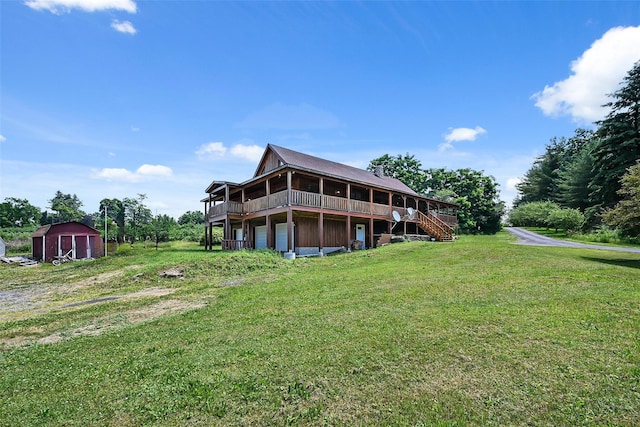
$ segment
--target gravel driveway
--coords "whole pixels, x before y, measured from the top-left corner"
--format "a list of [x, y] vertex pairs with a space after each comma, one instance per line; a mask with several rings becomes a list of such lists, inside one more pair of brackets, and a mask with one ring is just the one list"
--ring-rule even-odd
[[517, 227], [506, 227], [506, 230], [517, 237], [519, 244], [542, 246], [569, 247], [605, 250], [620, 252], [640, 253], [640, 249], [619, 247], [614, 247], [579, 243], [554, 239]]

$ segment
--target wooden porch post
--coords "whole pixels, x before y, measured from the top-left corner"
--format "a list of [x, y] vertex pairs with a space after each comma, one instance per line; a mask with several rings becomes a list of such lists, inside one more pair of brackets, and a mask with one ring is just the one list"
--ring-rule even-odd
[[347, 213], [346, 220], [346, 238], [347, 236], [346, 243], [346, 248], [350, 249], [351, 225], [351, 216], [348, 214]]
[[290, 206], [287, 211], [287, 251], [295, 251], [295, 249], [294, 245], [295, 245], [293, 233], [294, 228], [293, 225], [293, 220], [292, 209]]
[[[403, 221], [403, 234], [407, 234], [407, 220]], [[403, 206], [406, 213], [406, 196], [403, 195], [402, 197], [403, 201]]]
[[319, 250], [322, 251], [324, 246], [324, 230], [323, 226], [324, 218], [322, 210], [319, 214], [318, 221], [318, 234], [319, 246]]
[[[318, 223], [318, 230], [319, 250], [323, 252], [324, 244], [324, 214], [322, 209], [319, 214]], [[320, 206], [321, 210], [323, 206], [324, 182], [323, 177], [319, 177], [319, 182]]]
[[369, 219], [369, 243], [368, 247], [371, 248], [375, 247], [374, 246], [374, 224], [373, 219], [371, 216]]
[[244, 243], [241, 244], [243, 245], [242, 247], [243, 249], [247, 249], [247, 245], [246, 247], [248, 240], [248, 232], [246, 228], [246, 221], [243, 217], [241, 224], [242, 230], [242, 235]]
[[265, 215], [266, 221], [267, 241], [267, 248], [272, 249], [274, 249], [272, 232], [270, 215]]
[[290, 206], [291, 206], [291, 200], [292, 180], [292, 173], [289, 169], [289, 171], [287, 171], [287, 205]]

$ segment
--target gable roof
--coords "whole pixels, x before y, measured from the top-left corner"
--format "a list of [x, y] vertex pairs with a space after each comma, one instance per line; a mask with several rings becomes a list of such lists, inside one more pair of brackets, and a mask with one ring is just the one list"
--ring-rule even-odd
[[264, 154], [256, 172], [256, 175], [260, 169], [260, 167], [270, 151], [286, 166], [306, 171], [313, 172], [341, 179], [359, 183], [368, 186], [377, 187], [412, 195], [419, 196], [416, 192], [396, 178], [385, 176], [377, 176], [372, 172], [343, 164], [302, 153], [279, 146], [268, 144]]
[[37, 229], [32, 233], [32, 237], [41, 237], [47, 235], [51, 231], [55, 231], [56, 228], [60, 228], [71, 225], [71, 226], [85, 228], [89, 233], [96, 234], [100, 234], [100, 231], [99, 231], [93, 227], [91, 227], [78, 221], [70, 221], [66, 222], [53, 224], [49, 224], [42, 226]]

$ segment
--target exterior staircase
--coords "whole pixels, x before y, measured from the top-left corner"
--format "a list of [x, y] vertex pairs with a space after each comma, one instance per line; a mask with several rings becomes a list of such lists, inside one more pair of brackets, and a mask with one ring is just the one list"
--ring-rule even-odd
[[449, 225], [430, 212], [427, 214], [417, 211], [418, 216], [417, 218], [419, 226], [432, 237], [439, 241], [445, 242], [446, 241], [453, 241], [454, 229]]

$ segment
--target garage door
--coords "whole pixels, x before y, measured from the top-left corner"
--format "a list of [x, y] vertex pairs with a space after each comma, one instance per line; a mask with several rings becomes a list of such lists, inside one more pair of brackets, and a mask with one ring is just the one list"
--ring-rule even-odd
[[266, 249], [267, 247], [267, 229], [266, 225], [264, 226], [256, 226], [255, 229], [255, 248], [258, 249]]
[[[286, 252], [288, 250], [287, 231], [287, 223], [280, 223], [276, 225], [276, 251], [282, 252]], [[292, 235], [292, 242], [295, 241]]]

